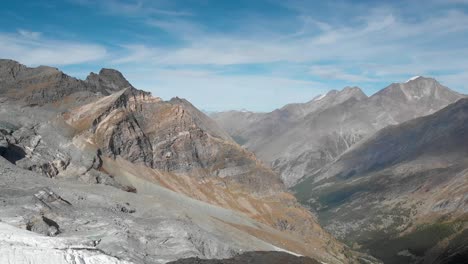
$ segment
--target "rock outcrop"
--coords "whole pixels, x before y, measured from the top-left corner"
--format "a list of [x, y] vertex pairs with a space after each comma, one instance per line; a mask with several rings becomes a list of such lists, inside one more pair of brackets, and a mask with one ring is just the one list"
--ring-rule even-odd
[[91, 73], [85, 81], [80, 80], [67, 75], [56, 68], [45, 66], [41, 66], [34, 68], [30, 68], [15, 61], [0, 59], [0, 90], [1, 96], [20, 101], [30, 106], [51, 104], [55, 107], [61, 107], [63, 110], [95, 98], [97, 96], [104, 96], [131, 86], [121, 73], [115, 70], [107, 69], [102, 69], [99, 74]]
[[117, 91], [128, 88], [133, 87], [118, 70], [102, 68], [98, 74], [90, 73], [86, 79], [88, 83], [96, 87], [100, 91], [104, 90], [110, 94]]

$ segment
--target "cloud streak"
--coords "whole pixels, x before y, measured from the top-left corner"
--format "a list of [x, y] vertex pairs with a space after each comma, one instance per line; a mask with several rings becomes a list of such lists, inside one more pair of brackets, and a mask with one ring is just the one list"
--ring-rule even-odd
[[[409, 19], [403, 16], [401, 10], [386, 5], [369, 9], [367, 15], [351, 17], [347, 23], [332, 23], [301, 14], [296, 17], [297, 26], [289, 32], [277, 32], [274, 27], [250, 30], [251, 21], [244, 21], [237, 33], [211, 31], [208, 27], [185, 18], [174, 18], [167, 20], [147, 20], [146, 23], [179, 38], [183, 44], [176, 47], [164, 47], [133, 43], [123, 47], [123, 56], [113, 62], [117, 64], [145, 64], [148, 68], [169, 67], [205, 67], [222, 69], [234, 65], [260, 64], [268, 65], [276, 75], [261, 75], [251, 76], [252, 82], [259, 84], [258, 78], [282, 78], [291, 80], [301, 76], [300, 80], [315, 80], [310, 87], [323, 87], [317, 82], [327, 83], [332, 80], [331, 89], [338, 82], [348, 85], [374, 86], [383, 83], [402, 81], [413, 75], [423, 75], [436, 77], [445, 84], [464, 91], [468, 74], [468, 66], [464, 58], [468, 55], [468, 15], [460, 10], [447, 9], [437, 13]], [[206, 81], [195, 80], [208, 86], [211, 81], [223, 90], [230, 88], [236, 77], [225, 78], [221, 72], [215, 79], [212, 75], [200, 77]], [[276, 70], [277, 64], [303, 65], [301, 72]], [[174, 80], [173, 87], [180, 87], [180, 82]], [[269, 25], [268, 20], [258, 24]], [[298, 87], [297, 84], [289, 83], [287, 85]], [[166, 86], [172, 86], [167, 81]], [[245, 80], [246, 76], [239, 77]]]
[[118, 15], [122, 15], [134, 17], [149, 16], [155, 15], [174, 16], [178, 17], [181, 16], [192, 16], [192, 13], [187, 11], [181, 10], [175, 10], [164, 7], [170, 5], [170, 1], [160, 0], [154, 0], [146, 1], [142, 0], [134, 1], [106, 0], [95, 1], [91, 0], [68, 0], [74, 3], [82, 6], [86, 6], [92, 8], [98, 8], [103, 11], [110, 14]]
[[69, 65], [101, 60], [107, 57], [107, 49], [99, 45], [66, 41], [43, 38], [41, 32], [33, 32], [19, 29], [17, 33], [0, 33], [0, 58], [9, 58], [17, 60], [28, 65]]
[[[177, 36], [187, 44], [176, 48], [163, 48], [140, 44], [127, 45], [127, 55], [121, 61], [140, 61], [146, 58], [156, 59], [163, 64], [207, 64], [222, 65], [237, 64], [282, 62], [317, 62], [323, 60], [339, 60], [345, 62], [357, 61], [361, 63], [366, 61], [379, 59], [394, 55], [409, 60], [415, 57], [422, 56], [425, 50], [431, 49], [427, 44], [439, 42], [445, 37], [451, 37], [468, 31], [468, 16], [464, 13], [456, 11], [449, 11], [438, 17], [431, 17], [419, 22], [407, 22], [403, 18], [394, 16], [390, 10], [380, 10], [360, 19], [364, 22], [354, 27], [342, 26], [332, 26], [323, 21], [316, 21], [320, 26], [320, 31], [307, 32], [303, 30], [297, 33], [295, 38], [282, 38], [282, 33], [271, 32], [265, 36], [260, 35], [256, 36], [255, 31], [244, 35], [237, 35], [209, 32], [199, 25], [184, 20], [164, 21], [149, 21], [152, 25]], [[457, 47], [463, 50], [466, 47]], [[406, 56], [402, 51], [408, 52]], [[145, 56], [137, 56], [144, 53]]]

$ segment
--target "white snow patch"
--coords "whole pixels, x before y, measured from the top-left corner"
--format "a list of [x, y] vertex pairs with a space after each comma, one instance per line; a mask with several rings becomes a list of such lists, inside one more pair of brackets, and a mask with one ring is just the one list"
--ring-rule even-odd
[[325, 94], [321, 95], [320, 95], [314, 99], [314, 101], [318, 101], [322, 99], [327, 95]]
[[276, 246], [273, 246], [273, 247], [275, 251], [284, 252], [298, 257], [302, 256], [302, 255], [292, 252]]
[[65, 264], [132, 264], [132, 262], [121, 260], [111, 256], [106, 255], [84, 241], [74, 238], [71, 239], [46, 237], [2, 223], [0, 223], [0, 263], [10, 263]]
[[422, 76], [415, 76], [411, 78], [406, 81], [405, 83], [407, 83], [411, 81], [415, 80], [421, 77]]

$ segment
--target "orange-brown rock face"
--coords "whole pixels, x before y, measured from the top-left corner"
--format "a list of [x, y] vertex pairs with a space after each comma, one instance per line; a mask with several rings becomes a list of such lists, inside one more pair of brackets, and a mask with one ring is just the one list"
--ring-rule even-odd
[[124, 183], [132, 185], [138, 190], [143, 191], [144, 187], [136, 183], [134, 178], [155, 183], [193, 198], [226, 208], [241, 212], [258, 221], [274, 228], [275, 232], [243, 226], [233, 226], [243, 231], [250, 233], [277, 246], [300, 254], [309, 255], [331, 263], [349, 262], [342, 253], [348, 249], [335, 240], [318, 225], [313, 215], [307, 210], [299, 205], [294, 197], [286, 191], [278, 176], [256, 159], [254, 155], [239, 146], [211, 120], [185, 100], [177, 98], [167, 101], [152, 97], [147, 93], [131, 88], [100, 99], [92, 103], [72, 110], [64, 115], [66, 122], [76, 129], [76, 136], [102, 152], [103, 165], [101, 170], [108, 173]]

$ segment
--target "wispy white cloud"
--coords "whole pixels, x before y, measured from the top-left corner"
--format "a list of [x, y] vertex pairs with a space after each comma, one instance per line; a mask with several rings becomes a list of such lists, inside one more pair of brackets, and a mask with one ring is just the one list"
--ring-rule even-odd
[[204, 33], [200, 26], [183, 19], [164, 19], [166, 20], [158, 19], [151, 18], [146, 20], [146, 24], [153, 27], [158, 28], [167, 32], [168, 33], [175, 35], [182, 39], [191, 40]]
[[[147, 24], [165, 31], [181, 39], [183, 44], [176, 47], [166, 47], [137, 44], [125, 45], [122, 52], [124, 55], [113, 61], [118, 65], [142, 65], [157, 72], [158, 78], [146, 81], [155, 81], [165, 91], [175, 90], [190, 98], [199, 98], [192, 91], [210, 90], [209, 94], [224, 93], [238, 105], [240, 100], [248, 107], [255, 104], [255, 109], [266, 109], [246, 98], [237, 98], [229, 93], [233, 88], [243, 95], [248, 93], [258, 101], [260, 97], [269, 101], [268, 105], [275, 105], [275, 96], [280, 95], [282, 103], [288, 92], [260, 92], [263, 87], [269, 87], [275, 91], [288, 91], [293, 94], [304, 96], [318, 94], [327, 85], [332, 88], [329, 81], [346, 85], [371, 85], [401, 81], [415, 75], [435, 76], [445, 84], [463, 90], [468, 80], [468, 66], [464, 58], [468, 55], [468, 45], [462, 45], [468, 40], [464, 37], [468, 32], [468, 15], [463, 12], [449, 9], [443, 12], [410, 20], [401, 15], [399, 10], [385, 6], [380, 8], [373, 8], [365, 15], [351, 18], [350, 23], [334, 24], [299, 14], [297, 27], [289, 33], [275, 31], [275, 27], [249, 31], [249, 20], [238, 26], [245, 27], [237, 33], [214, 32], [203, 26], [188, 19], [173, 18], [169, 20], [146, 20]], [[243, 65], [246, 64], [258, 64], [271, 65], [273, 74], [225, 75], [222, 71], [208, 74], [183, 75], [182, 71], [170, 72], [157, 70], [160, 66], [198, 68], [206, 67], [222, 69], [231, 65]], [[289, 71], [273, 70], [278, 63], [282, 65], [303, 65], [299, 72]], [[200, 104], [223, 109], [236, 108], [228, 105], [216, 106], [201, 99], [193, 99]], [[323, 82], [295, 83], [297, 76], [308, 77]], [[213, 91], [206, 87], [216, 87]], [[323, 61], [331, 62], [324, 65]]]
[[17, 60], [28, 65], [65, 65], [76, 64], [104, 59], [107, 54], [107, 49], [99, 45], [76, 42], [72, 42], [43, 38], [41, 32], [34, 32], [22, 29], [15, 33], [0, 33], [0, 58], [9, 58]]
[[42, 34], [41, 32], [37, 32], [25, 30], [23, 29], [19, 29], [18, 32], [18, 34], [25, 38], [32, 39], [39, 39]]
[[[262, 35], [257, 35], [253, 32], [242, 35], [225, 34], [217, 32], [209, 32], [198, 25], [185, 20], [165, 21], [150, 21], [151, 24], [178, 36], [188, 42], [185, 46], [163, 49], [146, 45], [127, 45], [127, 58], [122, 61], [128, 61], [132, 58], [142, 58], [134, 55], [140, 53], [144, 49], [148, 58], [156, 57], [166, 64], [214, 64], [218, 65], [252, 63], [265, 63], [281, 61], [292, 62], [312, 62], [321, 60], [362, 61], [377, 59], [397, 54], [405, 60], [425, 50], [424, 44], [439, 42], [442, 37], [468, 31], [468, 14], [456, 11], [449, 11], [441, 17], [430, 17], [420, 22], [409, 22], [386, 11], [373, 12], [370, 16], [362, 17], [362, 23], [356, 26], [333, 26], [321, 21], [313, 22], [320, 27], [320, 32], [310, 32], [300, 29], [300, 37], [286, 39], [282, 37], [283, 33], [271, 32], [268, 36]], [[412, 52], [406, 55], [401, 51]]]
[[140, 16], [138, 17], [155, 15], [174, 16], [190, 16], [193, 14], [191, 12], [184, 10], [175, 10], [168, 7], [171, 1], [163, 0], [137, 0], [133, 1], [111, 0], [102, 0], [98, 1], [88, 0], [68, 0], [73, 3], [94, 8], [98, 8], [103, 11], [110, 14], [122, 15], [129, 16]]
[[[399, 6], [375, 4], [371, 8], [360, 5], [336, 6], [341, 10], [347, 11], [347, 15], [337, 20], [322, 18], [310, 13], [309, 1], [294, 1], [296, 15], [288, 18], [287, 27], [273, 17], [247, 15], [235, 22], [235, 29], [221, 31], [191, 12], [171, 5], [171, 1], [164, 0], [148, 1], [132, 1], [106, 0], [97, 2], [86, 0], [71, 0], [122, 17], [137, 17], [131, 22], [140, 23], [143, 29], [156, 28], [157, 34], [162, 30], [178, 41], [175, 46], [161, 41], [156, 42], [136, 40], [113, 44], [120, 48], [108, 49], [91, 43], [76, 43], [50, 39], [40, 33], [23, 30], [13, 34], [0, 34], [1, 56], [11, 57], [29, 64], [71, 64], [96, 60], [103, 64], [121, 69], [137, 87], [151, 90], [157, 95], [168, 97], [178, 95], [192, 100], [197, 105], [208, 110], [219, 110], [244, 107], [259, 110], [267, 110], [289, 102], [305, 101], [338, 85], [355, 85], [374, 86], [379, 84], [406, 80], [409, 76], [420, 75], [433, 76], [452, 88], [463, 90], [468, 82], [468, 65], [465, 59], [468, 55], [468, 15], [463, 10], [429, 1], [428, 5], [444, 6], [435, 13], [417, 9], [403, 10], [405, 2]], [[260, 65], [266, 70], [249, 72], [250, 66], [245, 64]], [[233, 74], [228, 70], [235, 67], [241, 70]], [[460, 4], [464, 0], [453, 0]], [[407, 16], [408, 12], [416, 16]]]
[[318, 76], [324, 79], [340, 80], [350, 82], [354, 84], [357, 84], [365, 82], [369, 82], [374, 81], [374, 79], [367, 77], [362, 74], [354, 74], [349, 72], [342, 69], [338, 66], [326, 65], [315, 65], [310, 68], [310, 73], [314, 75]]

